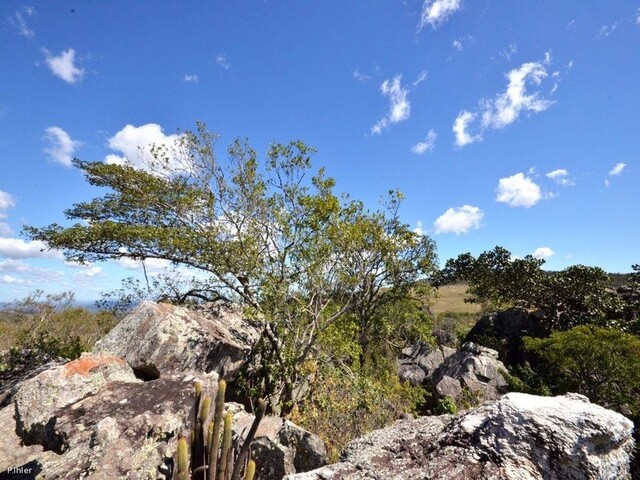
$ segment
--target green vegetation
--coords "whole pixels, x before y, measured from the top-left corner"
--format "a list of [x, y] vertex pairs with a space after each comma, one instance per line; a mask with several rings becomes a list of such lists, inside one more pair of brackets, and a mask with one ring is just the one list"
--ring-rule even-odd
[[8, 351], [12, 352], [5, 361], [4, 367], [10, 369], [18, 358], [18, 351], [29, 348], [32, 358], [48, 356], [72, 359], [79, 357], [81, 352], [90, 350], [96, 341], [104, 336], [116, 324], [116, 320], [111, 314], [104, 312], [92, 312], [87, 309], [75, 306], [74, 294], [70, 292], [46, 296], [43, 291], [37, 291], [22, 300], [13, 302], [0, 309], [0, 351]]

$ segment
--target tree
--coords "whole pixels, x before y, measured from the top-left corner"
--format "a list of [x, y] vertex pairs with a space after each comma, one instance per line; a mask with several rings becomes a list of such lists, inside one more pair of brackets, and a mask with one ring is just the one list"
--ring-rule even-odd
[[640, 414], [640, 338], [613, 328], [604, 328], [591, 325], [582, 325], [566, 331], [553, 333], [549, 338], [541, 339], [525, 338], [525, 347], [537, 357], [539, 363], [535, 368], [543, 377], [554, 395], [569, 392], [576, 392], [586, 395], [591, 401], [626, 414], [635, 416]]
[[514, 305], [530, 307], [534, 301], [534, 297], [544, 279], [544, 273], [541, 268], [545, 261], [528, 255], [521, 259], [513, 257], [509, 251], [497, 245], [493, 250], [484, 252], [476, 258], [469, 253], [461, 254], [457, 258], [448, 260], [439, 275], [438, 284], [445, 284], [463, 280], [469, 283], [468, 293], [472, 295], [468, 302], [482, 304], [484, 310], [497, 310]]
[[264, 332], [256, 353], [259, 364], [248, 381], [270, 399], [270, 403], [288, 410], [295, 402], [303, 365], [316, 354], [319, 335], [345, 315], [359, 312], [362, 329], [368, 329], [366, 322], [388, 299], [404, 295], [417, 280], [428, 277], [435, 269], [435, 246], [428, 237], [415, 234], [399, 220], [398, 211], [402, 198], [400, 192], [390, 191], [383, 211], [370, 212], [362, 203], [333, 193], [335, 182], [321, 169], [312, 174], [311, 160], [314, 150], [300, 141], [271, 145], [261, 170], [257, 154], [245, 140], [236, 140], [228, 149], [228, 162], [220, 162], [214, 153], [216, 138], [200, 123], [196, 133], [184, 132], [175, 147], [153, 146], [145, 151], [146, 169], [137, 169], [129, 164], [120, 165], [74, 160], [91, 185], [111, 189], [105, 196], [77, 204], [65, 212], [67, 219], [82, 221], [67, 227], [55, 224], [42, 228], [26, 227], [25, 232], [31, 239], [44, 241], [50, 248], [61, 249], [69, 260], [81, 262], [124, 258], [143, 259], [158, 258], [206, 272], [210, 277], [206, 287], [217, 295], [241, 301], [249, 318]]

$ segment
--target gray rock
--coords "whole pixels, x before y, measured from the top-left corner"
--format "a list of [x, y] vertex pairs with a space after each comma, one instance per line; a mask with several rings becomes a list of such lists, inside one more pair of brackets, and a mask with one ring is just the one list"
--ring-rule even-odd
[[306, 473], [286, 476], [285, 480], [326, 480], [393, 479], [397, 480], [446, 479], [484, 480], [495, 479], [544, 480], [630, 479], [629, 467], [634, 444], [632, 435], [633, 423], [621, 415], [590, 403], [585, 397], [574, 394], [557, 397], [541, 397], [511, 392], [495, 402], [488, 402], [476, 410], [456, 416], [423, 417], [415, 420], [402, 420], [390, 427], [374, 432], [349, 444], [343, 453], [341, 462]]
[[138, 382], [132, 370], [123, 359], [109, 355], [100, 355], [84, 354], [78, 359], [45, 371], [30, 379], [23, 382], [15, 395], [16, 431], [26, 445], [40, 444], [47, 449], [55, 450], [59, 449], [59, 439], [53, 433], [56, 422], [58, 410], [75, 403], [86, 396], [100, 391], [104, 386], [113, 381]]
[[500, 371], [506, 371], [506, 367], [498, 359], [498, 353], [494, 350], [468, 342], [463, 345], [462, 350], [456, 350], [446, 347], [436, 347], [431, 349], [423, 345], [418, 345], [404, 349], [399, 360], [399, 376], [402, 381], [408, 381], [414, 385], [424, 385], [432, 388], [439, 397], [449, 396], [457, 401], [461, 399], [465, 389], [471, 392], [481, 400], [494, 400], [507, 391], [507, 384]]
[[126, 317], [106, 336], [95, 344], [94, 353], [106, 353], [124, 358], [141, 379], [155, 379], [165, 372], [214, 371], [226, 379], [231, 379], [243, 364], [248, 354], [260, 335], [259, 331], [242, 318], [240, 306], [229, 303], [217, 303], [207, 304], [196, 309], [146, 301], [141, 303], [131, 314]]

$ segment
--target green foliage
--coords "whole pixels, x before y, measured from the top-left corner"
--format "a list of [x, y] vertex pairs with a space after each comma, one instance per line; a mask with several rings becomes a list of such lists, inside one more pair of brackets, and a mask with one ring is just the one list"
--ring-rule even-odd
[[426, 398], [424, 390], [399, 381], [392, 361], [379, 362], [375, 365], [366, 365], [362, 367], [335, 366], [328, 364], [321, 366], [308, 364], [304, 372], [308, 375], [311, 394], [304, 402], [296, 405], [289, 417], [292, 421], [317, 434], [326, 444], [330, 462], [336, 461], [341, 451], [350, 441], [376, 429], [386, 426], [406, 413], [416, 413]]
[[600, 268], [580, 265], [571, 266], [560, 272], [551, 273], [541, 270], [544, 261], [528, 256], [523, 259], [513, 259], [510, 252], [501, 247], [495, 247], [492, 251], [484, 252], [476, 258], [468, 253], [447, 261], [445, 267], [438, 276], [438, 283], [442, 284], [462, 279], [469, 283], [468, 293], [473, 296], [468, 301], [481, 303], [485, 310], [500, 310], [510, 306], [521, 306], [543, 312], [545, 325], [548, 331], [567, 330], [577, 325], [586, 324], [594, 324], [623, 327], [623, 301], [609, 288], [610, 280], [609, 275]]
[[[263, 399], [258, 402], [258, 408], [255, 414], [255, 419], [248, 432], [242, 445], [233, 445], [232, 438], [232, 428], [233, 416], [230, 411], [223, 415], [226, 389], [226, 382], [221, 380], [218, 386], [213, 413], [211, 409], [211, 397], [207, 396], [199, 382], [194, 385], [196, 394], [194, 426], [190, 436], [190, 444], [184, 436], [179, 437], [174, 462], [173, 480], [239, 480], [244, 472], [244, 480], [251, 480], [255, 474], [255, 462], [249, 458], [251, 444], [266, 410], [266, 403]], [[222, 442], [220, 442], [220, 435], [222, 431]]]
[[[247, 314], [262, 330], [262, 344], [258, 347], [260, 364], [246, 375], [247, 390], [266, 393], [274, 406], [293, 407], [300, 380], [300, 365], [318, 356], [318, 342], [323, 333], [344, 316], [352, 314], [357, 321], [358, 334], [363, 352], [369, 344], [378, 344], [390, 327], [383, 309], [415, 293], [416, 283], [435, 272], [435, 245], [428, 237], [415, 234], [397, 215], [403, 195], [391, 190], [380, 211], [368, 211], [361, 202], [333, 193], [335, 182], [320, 169], [314, 172], [310, 164], [314, 150], [300, 141], [270, 145], [263, 166], [246, 140], [237, 140], [228, 148], [228, 162], [220, 161], [214, 153], [215, 136], [199, 123], [197, 133], [185, 132], [174, 151], [155, 146], [147, 151], [148, 169], [76, 160], [74, 165], [84, 172], [89, 184], [110, 190], [105, 196], [77, 204], [64, 213], [75, 224], [66, 227], [56, 224], [41, 228], [25, 227], [26, 235], [63, 251], [68, 259], [81, 262], [125, 258], [140, 260], [158, 258], [208, 273], [207, 296], [224, 297], [243, 302]], [[420, 296], [425, 297], [430, 287], [424, 283]], [[403, 328], [408, 333], [414, 328]]]
[[541, 339], [525, 338], [526, 348], [539, 360], [536, 370], [554, 394], [569, 392], [576, 392], [586, 395], [591, 401], [634, 417], [640, 414], [640, 338], [613, 328], [604, 328], [591, 325], [581, 325], [564, 332], [555, 332], [548, 338]]
[[21, 300], [14, 302], [0, 309], [0, 330], [4, 334], [0, 338], [0, 349], [4, 350], [13, 349], [17, 350], [28, 349], [37, 355], [74, 359], [80, 356], [81, 352], [90, 350], [96, 341], [106, 334], [115, 325], [116, 320], [111, 314], [104, 312], [94, 312], [75, 306], [75, 298], [72, 292], [46, 295], [41, 291], [37, 291]]
[[450, 414], [453, 415], [457, 414], [458, 410], [455, 400], [448, 396], [444, 397], [445, 398], [438, 399], [436, 406], [433, 413], [436, 415]]

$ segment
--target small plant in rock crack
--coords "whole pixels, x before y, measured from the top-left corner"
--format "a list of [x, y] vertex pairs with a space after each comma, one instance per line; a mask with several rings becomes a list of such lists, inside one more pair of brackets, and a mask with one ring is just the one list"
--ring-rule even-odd
[[233, 416], [231, 412], [224, 413], [226, 382], [221, 379], [212, 410], [212, 400], [210, 396], [203, 394], [202, 385], [197, 381], [195, 385], [196, 400], [195, 407], [194, 425], [189, 438], [179, 436], [172, 480], [253, 480], [256, 469], [255, 461], [250, 458], [250, 447], [260, 422], [264, 416], [267, 404], [262, 398], [258, 402], [258, 407], [255, 413], [255, 419], [243, 443], [240, 446], [241, 438], [237, 439], [238, 444], [234, 445], [232, 438], [232, 424]]

